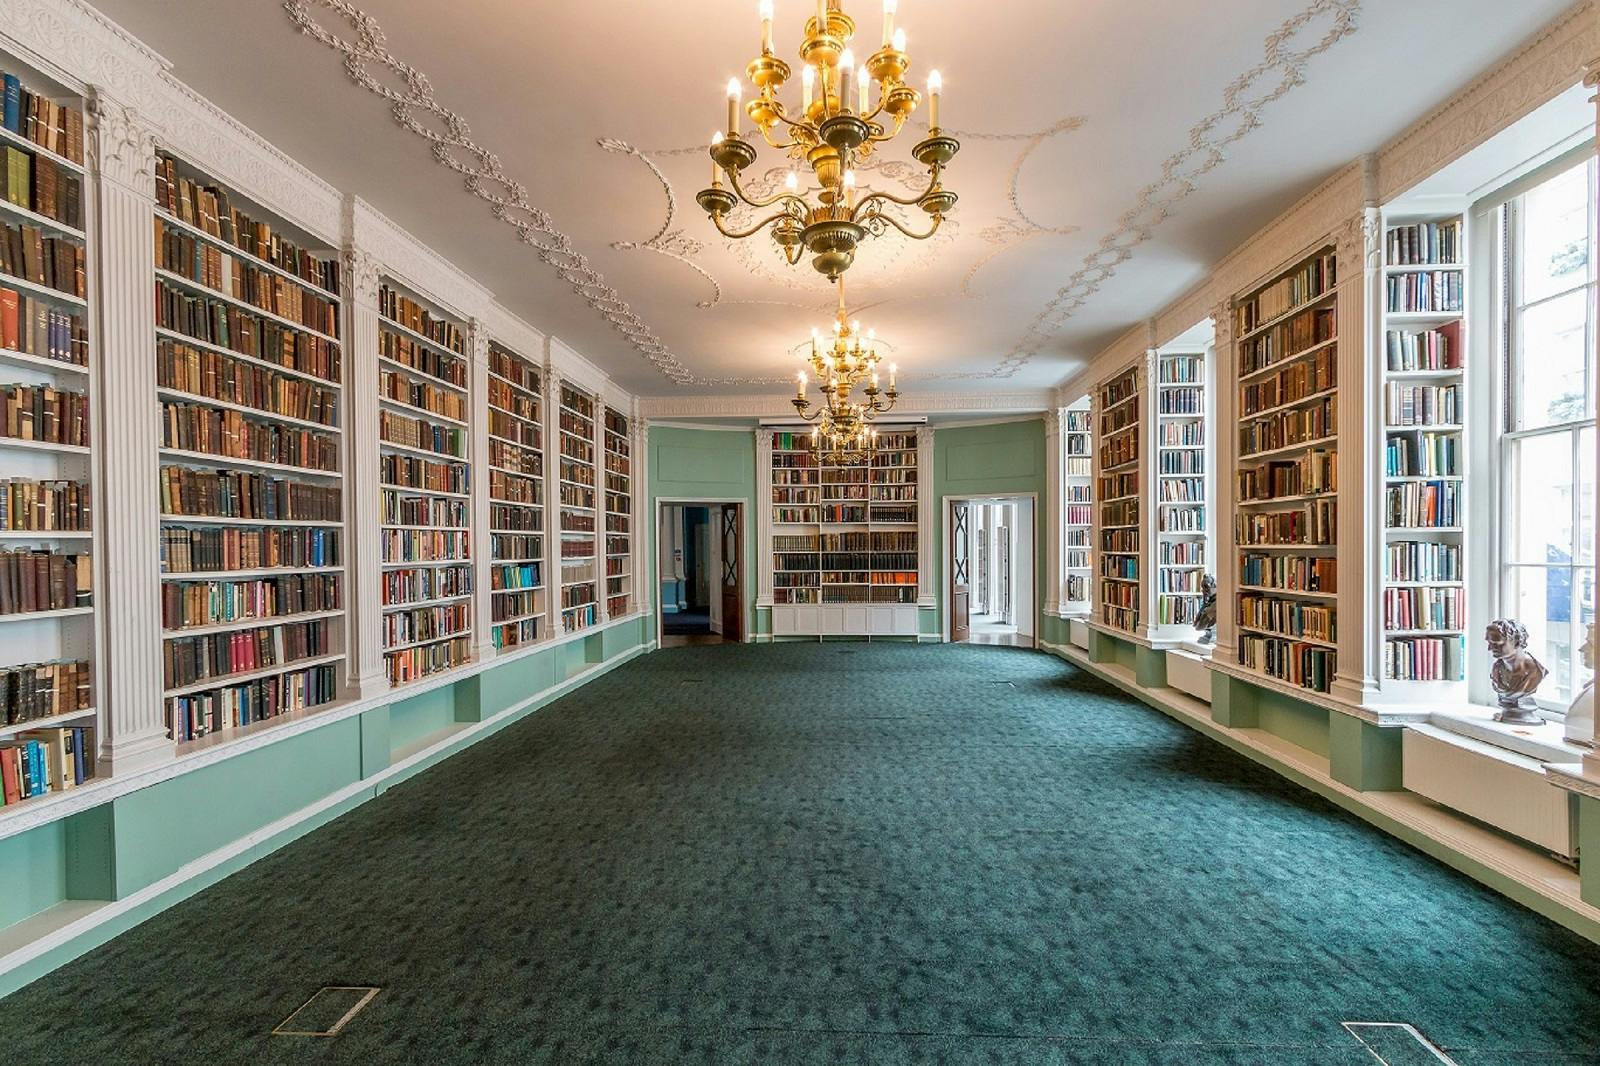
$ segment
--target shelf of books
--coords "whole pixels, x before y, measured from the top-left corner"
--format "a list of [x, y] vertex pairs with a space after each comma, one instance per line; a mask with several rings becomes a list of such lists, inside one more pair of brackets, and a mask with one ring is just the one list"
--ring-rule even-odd
[[1210, 532], [1210, 515], [1207, 496], [1208, 416], [1207, 370], [1205, 353], [1162, 353], [1156, 356], [1156, 552], [1155, 625], [1169, 632], [1194, 637], [1193, 625], [1203, 601], [1201, 582], [1211, 562], [1207, 555]]
[[91, 406], [95, 403], [87, 296], [89, 246], [82, 100], [4, 57], [4, 182], [0, 189], [0, 213], [9, 239], [0, 243], [0, 521], [0, 803], [5, 809], [79, 785], [94, 775], [99, 679], [96, 642], [94, 473]]
[[381, 633], [386, 674], [394, 687], [469, 663], [474, 622], [474, 569], [472, 556], [469, 367], [465, 324], [385, 280], [379, 287], [379, 472], [382, 531]]
[[1239, 301], [1236, 314], [1238, 411], [1234, 533], [1238, 564], [1235, 612], [1239, 665], [1307, 690], [1329, 692], [1336, 668], [1337, 316], [1336, 263], [1332, 248], [1324, 248]]
[[1063, 533], [1064, 539], [1065, 609], [1081, 614], [1089, 611], [1092, 599], [1093, 555], [1092, 547], [1094, 482], [1092, 467], [1092, 413], [1089, 408], [1089, 397], [1065, 409], [1063, 431], [1065, 452]]
[[345, 640], [343, 347], [340, 335], [340, 275], [337, 255], [170, 154], [157, 157], [154, 262], [157, 400], [161, 427], [160, 475], [163, 678], [167, 727], [177, 745], [231, 733], [294, 712], [327, 706], [340, 698], [347, 673]]
[[1465, 679], [1464, 490], [1466, 235], [1461, 214], [1410, 216], [1391, 212], [1385, 219], [1384, 262], [1384, 559], [1382, 564], [1383, 686], [1415, 696], [1442, 696]]
[[604, 411], [605, 507], [605, 573], [607, 613], [609, 617], [619, 617], [629, 612], [632, 577], [631, 569], [632, 473], [628, 418], [625, 414], [608, 406]]
[[1138, 630], [1141, 618], [1141, 444], [1142, 368], [1134, 365], [1100, 386], [1098, 400], [1099, 477], [1096, 491], [1099, 513], [1098, 534], [1100, 623], [1131, 634]]
[[599, 498], [596, 481], [596, 400], [563, 382], [558, 413], [559, 447], [560, 583], [562, 631], [575, 632], [598, 623], [598, 576]]
[[879, 433], [875, 452], [868, 463], [840, 465], [818, 463], [810, 433], [781, 431], [772, 434], [772, 559], [775, 632], [781, 635], [855, 632], [868, 635], [915, 635], [920, 584], [917, 433], [913, 430], [890, 430]]
[[543, 575], [545, 566], [544, 507], [544, 417], [541, 373], [536, 366], [518, 354], [491, 342], [488, 351], [487, 389], [490, 577], [492, 642], [497, 651], [534, 643], [545, 637], [548, 613]]

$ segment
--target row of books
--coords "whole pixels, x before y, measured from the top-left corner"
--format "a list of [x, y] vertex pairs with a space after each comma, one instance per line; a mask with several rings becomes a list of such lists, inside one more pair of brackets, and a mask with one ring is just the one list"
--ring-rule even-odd
[[421, 303], [401, 293], [386, 283], [381, 283], [378, 295], [378, 308], [380, 315], [430, 339], [435, 343], [463, 356], [466, 352], [466, 335], [462, 327], [450, 320], [437, 315]]
[[[594, 489], [570, 484], [563, 482], [559, 487], [559, 502], [565, 508], [581, 508], [590, 509], [594, 508], [596, 499]], [[563, 528], [568, 529], [576, 528], [568, 520], [567, 512], [563, 511]]]
[[28, 223], [4, 226], [4, 240], [0, 240], [0, 273], [25, 280], [81, 299], [87, 296], [85, 248], [68, 238], [46, 235], [45, 231]]
[[1462, 423], [1463, 417], [1461, 386], [1454, 384], [1439, 386], [1388, 383], [1385, 390], [1386, 425], [1393, 427], [1407, 427]]
[[233, 206], [226, 189], [217, 185], [208, 185], [180, 175], [177, 162], [172, 156], [160, 155], [155, 164], [156, 203], [169, 215], [239, 250], [335, 295], [340, 292], [340, 265], [336, 255], [315, 253], [292, 242], [265, 221], [256, 220]]
[[1396, 540], [1385, 545], [1385, 580], [1397, 582], [1458, 582], [1464, 579], [1461, 545], [1431, 541]]
[[379, 412], [379, 436], [383, 442], [426, 451], [453, 459], [464, 459], [467, 445], [466, 431], [458, 428], [384, 410]]
[[380, 327], [379, 340], [379, 356], [411, 372], [462, 389], [467, 388], [467, 372], [465, 360], [441, 352], [411, 337]]
[[386, 607], [406, 605], [469, 595], [473, 589], [473, 570], [469, 565], [444, 567], [390, 568], [384, 570], [381, 577], [380, 590], [381, 604]]
[[587, 582], [591, 581], [594, 574], [590, 574], [584, 583], [564, 585], [561, 591], [562, 609], [568, 610], [596, 602], [597, 594], [592, 584]]
[[1203, 571], [1196, 569], [1160, 569], [1157, 575], [1157, 591], [1166, 594], [1200, 594]]
[[0, 723], [16, 725], [89, 709], [94, 705], [91, 666], [87, 660], [59, 660], [50, 662], [24, 663], [0, 668]]
[[397, 645], [437, 640], [469, 632], [472, 625], [472, 606], [469, 602], [455, 604], [407, 608], [382, 614], [381, 637], [387, 649]]
[[1287, 599], [1247, 591], [1237, 597], [1237, 620], [1240, 626], [1276, 635], [1329, 642], [1335, 641], [1335, 611], [1330, 607], [1295, 599]]
[[1313, 257], [1296, 270], [1271, 283], [1240, 304], [1236, 313], [1236, 326], [1239, 334], [1250, 332], [1267, 322], [1331, 291], [1337, 283], [1336, 255], [1330, 250]]
[[435, 462], [408, 455], [384, 453], [380, 455], [380, 477], [385, 487], [465, 494], [470, 492], [470, 471], [464, 463]]
[[1241, 632], [1237, 641], [1239, 664], [1269, 676], [1309, 690], [1326, 693], [1330, 688], [1336, 669], [1336, 654], [1334, 650], [1283, 638]]
[[490, 539], [491, 558], [497, 562], [508, 560], [540, 560], [543, 554], [543, 537], [521, 533], [492, 533]]
[[94, 776], [93, 730], [86, 726], [36, 730], [21, 734], [14, 740], [0, 744], [0, 798], [8, 806], [36, 797], [77, 787]]
[[1403, 681], [1459, 681], [1464, 679], [1465, 636], [1442, 637], [1418, 637], [1388, 638], [1384, 644], [1384, 674], [1386, 678]]
[[4, 95], [3, 120], [4, 128], [81, 166], [84, 161], [84, 124], [82, 111], [71, 105], [58, 103], [46, 95], [35, 93], [24, 86], [16, 75], [7, 72], [0, 75]]
[[1140, 456], [1138, 433], [1134, 432], [1108, 439], [1103, 438], [1100, 450], [1100, 462], [1102, 470], [1114, 469], [1137, 461]]
[[189, 742], [209, 735], [238, 729], [287, 714], [310, 709], [338, 699], [338, 669], [330, 663], [169, 698], [166, 709], [169, 731], [175, 742]]
[[489, 465], [508, 472], [532, 478], [543, 479], [543, 452], [531, 448], [523, 447], [503, 441], [491, 439], [489, 443]]
[[1239, 433], [1239, 453], [1242, 460], [1258, 453], [1271, 451], [1293, 445], [1325, 440], [1337, 433], [1337, 396], [1330, 396], [1308, 407], [1279, 412], [1241, 425]]
[[1197, 594], [1182, 594], [1164, 593], [1158, 596], [1156, 604], [1156, 620], [1158, 624], [1171, 625], [1193, 625], [1198, 617], [1204, 599]]
[[1337, 383], [1337, 364], [1336, 351], [1326, 347], [1309, 359], [1297, 362], [1266, 378], [1240, 386], [1240, 416], [1247, 417], [1256, 413], [1299, 401], [1335, 387]]
[[221, 457], [271, 463], [327, 471], [337, 471], [340, 459], [340, 445], [336, 438], [292, 426], [254, 422], [239, 412], [163, 401], [161, 413], [162, 446]]
[[339, 522], [342, 510], [342, 492], [338, 486], [317, 485], [260, 474], [220, 470], [215, 472], [201, 471], [178, 466], [163, 466], [160, 477], [162, 514], [176, 517], [208, 517], [286, 521], [290, 520]]
[[1458, 475], [1461, 469], [1462, 448], [1459, 436], [1451, 433], [1422, 433], [1388, 436], [1385, 445], [1385, 463], [1387, 476], [1394, 477], [1420, 476], [1429, 477], [1452, 477]]
[[90, 488], [87, 482], [71, 480], [36, 480], [24, 478], [0, 479], [0, 532], [28, 531], [52, 532], [87, 531], [91, 529], [92, 510]]
[[424, 526], [444, 527], [450, 529], [464, 529], [468, 525], [470, 508], [467, 501], [433, 496], [407, 495], [403, 489], [384, 489], [380, 496], [380, 518], [384, 525], [413, 527]]
[[210, 297], [187, 294], [157, 277], [155, 287], [157, 328], [182, 334], [186, 337], [317, 375], [333, 382], [337, 382], [339, 363], [337, 341], [282, 325], [255, 312]]
[[[1103, 412], [1136, 394], [1138, 390], [1137, 368], [1131, 368], [1119, 376], [1103, 384], [1100, 389], [1100, 407]], [[1102, 432], [1105, 425], [1102, 420]]]
[[535, 614], [533, 617], [525, 618], [512, 622], [504, 622], [494, 627], [491, 633], [491, 640], [494, 648], [498, 651], [532, 644], [541, 640], [542, 624], [543, 618]]
[[587, 395], [563, 383], [560, 402], [562, 407], [579, 416], [592, 426], [595, 413], [594, 400]]
[[1101, 510], [1101, 528], [1114, 528], [1119, 527], [1136, 528], [1139, 521], [1139, 507], [1137, 499], [1131, 498], [1103, 504]]
[[22, 148], [6, 145], [0, 151], [0, 199], [75, 229], [84, 228], [82, 179], [79, 174], [60, 166], [48, 156], [34, 154]]
[[1205, 472], [1205, 455], [1203, 451], [1191, 449], [1183, 450], [1162, 450], [1158, 456], [1158, 472], [1162, 474], [1201, 474]]
[[467, 663], [471, 657], [470, 640], [463, 636], [438, 641], [414, 647], [386, 652], [384, 658], [386, 676], [392, 686], [402, 685], [413, 680]]
[[[386, 368], [380, 368], [380, 396], [412, 407], [459, 421], [465, 420], [467, 416], [466, 398], [459, 392], [442, 388], [430, 382], [418, 380]], [[498, 386], [509, 391], [504, 384], [491, 379], [490, 402], [494, 404], [494, 387]]]
[[1076, 435], [1090, 433], [1092, 428], [1092, 411], [1080, 409], [1066, 411], [1063, 427], [1066, 432]]
[[1158, 563], [1163, 566], [1203, 566], [1205, 561], [1205, 546], [1202, 541], [1190, 539], [1163, 541], [1158, 544]]
[[1078, 603], [1088, 602], [1090, 595], [1090, 581], [1086, 576], [1075, 574], [1067, 576], [1067, 598], [1069, 602]]
[[1386, 260], [1389, 265], [1441, 265], [1461, 263], [1464, 250], [1461, 219], [1442, 222], [1426, 222], [1389, 228], [1385, 238]]
[[88, 335], [83, 314], [59, 309], [44, 299], [26, 295], [13, 288], [0, 285], [0, 348], [78, 366], [88, 366]]
[[1387, 588], [1383, 590], [1382, 607], [1385, 630], [1461, 630], [1465, 627], [1467, 609], [1465, 589], [1460, 587], [1429, 587]]
[[1419, 312], [1440, 312], [1453, 313], [1462, 311], [1464, 296], [1464, 274], [1457, 270], [1399, 274], [1386, 279], [1387, 310], [1396, 313]]
[[333, 647], [334, 623], [326, 618], [217, 634], [172, 637], [163, 641], [163, 683], [168, 690], [328, 655]]
[[236, 581], [169, 582], [162, 585], [162, 625], [168, 631], [240, 621], [335, 610], [341, 607], [341, 582], [337, 575], [311, 573]]
[[1459, 323], [1421, 332], [1387, 330], [1385, 336], [1386, 364], [1390, 371], [1447, 370], [1462, 369], [1464, 353], [1461, 349]]
[[495, 623], [516, 622], [541, 611], [541, 607], [537, 593], [533, 591], [509, 591], [492, 599], [490, 614], [490, 622]]
[[1239, 583], [1243, 585], [1278, 589], [1288, 591], [1313, 592], [1331, 594], [1337, 592], [1337, 560], [1331, 556], [1299, 556], [1277, 553], [1268, 554], [1242, 553], [1239, 562]]
[[[491, 424], [507, 427], [511, 432], [499, 434], [529, 444], [521, 435], [537, 428], [542, 419], [538, 397], [525, 392], [496, 377], [490, 376], [487, 380], [487, 400], [490, 408]], [[465, 401], [458, 393], [443, 393], [454, 398], [458, 406]], [[458, 414], [451, 417], [464, 417]]]
[[1157, 435], [1158, 443], [1165, 447], [1181, 446], [1186, 447], [1202, 447], [1205, 443], [1205, 423], [1197, 420], [1191, 421], [1166, 421], [1160, 425]]
[[93, 604], [92, 557], [83, 553], [65, 553], [47, 549], [24, 548], [0, 552], [0, 615], [31, 613], [87, 607]]
[[298, 376], [292, 376], [166, 337], [157, 338], [157, 380], [160, 387], [203, 398], [235, 404], [270, 414], [314, 422], [334, 428], [340, 423], [339, 393], [336, 388], [325, 387]]
[[1202, 478], [1160, 478], [1159, 487], [1159, 500], [1164, 503], [1169, 502], [1204, 502], [1205, 494], [1205, 486]]
[[1204, 415], [1204, 390], [1199, 387], [1168, 387], [1158, 391], [1158, 412], [1164, 414], [1181, 414]]
[[1241, 514], [1236, 515], [1236, 543], [1242, 546], [1261, 545], [1333, 545], [1336, 529], [1336, 505], [1334, 500], [1315, 500], [1300, 508], [1276, 512]]
[[1286, 497], [1337, 492], [1337, 454], [1329, 451], [1310, 451], [1291, 460], [1276, 460], [1239, 471], [1237, 475], [1238, 498], [1242, 502], [1265, 502]]
[[[471, 558], [471, 537], [464, 531], [429, 529], [386, 529], [381, 532], [380, 539], [381, 557], [385, 564], [454, 561], [468, 562]], [[417, 523], [424, 526], [432, 523]]]
[[490, 568], [491, 588], [495, 593], [537, 589], [542, 587], [542, 563], [537, 560], [514, 563], [501, 562], [496, 560]]
[[1201, 506], [1163, 507], [1160, 512], [1159, 530], [1164, 533], [1203, 533], [1207, 528], [1205, 507]]
[[1199, 355], [1162, 356], [1158, 364], [1158, 381], [1162, 384], [1204, 383], [1204, 357]]
[[0, 436], [11, 439], [83, 447], [89, 444], [89, 404], [85, 394], [43, 385], [10, 384], [0, 386]]
[[1316, 357], [1330, 356], [1334, 347], [1330, 342], [1337, 339], [1337, 320], [1334, 308], [1319, 305], [1307, 309], [1240, 345], [1239, 368], [1241, 376], [1254, 374], [1314, 353]]
[[274, 568], [298, 569], [330, 567], [340, 565], [340, 532], [335, 528], [190, 528], [167, 526], [161, 530], [161, 570], [167, 574]]
[[1424, 482], [1410, 482], [1389, 486], [1386, 490], [1386, 528], [1423, 528], [1458, 527], [1462, 524], [1459, 507], [1461, 483], [1453, 481], [1428, 481]]
[[260, 267], [247, 258], [226, 252], [212, 243], [196, 239], [187, 232], [169, 227], [158, 214], [155, 223], [155, 267], [180, 276], [199, 286], [243, 302], [302, 327], [335, 338], [339, 337], [339, 306], [337, 302], [274, 271]]
[[[489, 493], [491, 500], [503, 503], [517, 504], [526, 507], [542, 506], [541, 482], [529, 479], [518, 475], [511, 475], [499, 470], [491, 469], [489, 473]], [[519, 516], [512, 520], [519, 523], [532, 521], [525, 517]], [[519, 524], [518, 528], [538, 528], [535, 526], [523, 526]]]
[[1138, 496], [1140, 478], [1137, 470], [1127, 470], [1116, 474], [1104, 475], [1100, 478], [1097, 492], [1102, 504]]

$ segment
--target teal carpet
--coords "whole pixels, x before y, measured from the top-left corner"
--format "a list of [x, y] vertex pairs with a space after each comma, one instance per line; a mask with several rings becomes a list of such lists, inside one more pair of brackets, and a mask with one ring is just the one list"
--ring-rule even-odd
[[[797, 645], [689, 647], [640, 658], [0, 1002], [0, 1060], [21, 1064], [268, 1064], [829, 1063], [1361, 1064], [1377, 1061], [1339, 1026], [1344, 1020], [1411, 1022], [1464, 1066], [1600, 1063], [1600, 950], [1055, 659], [1012, 649], [891, 645]], [[324, 984], [373, 984], [385, 990], [335, 1040], [268, 1038], [268, 1031]], [[1415, 1049], [1394, 1065], [1438, 1062]]]

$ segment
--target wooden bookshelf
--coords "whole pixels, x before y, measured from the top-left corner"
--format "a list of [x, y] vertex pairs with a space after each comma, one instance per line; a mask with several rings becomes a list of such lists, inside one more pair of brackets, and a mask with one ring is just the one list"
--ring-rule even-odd
[[771, 545], [775, 630], [790, 636], [853, 632], [903, 636], [917, 634], [917, 599], [920, 591], [918, 433], [914, 430], [881, 431], [870, 463], [849, 465], [818, 464], [808, 432], [774, 431], [771, 459]]
[[1465, 569], [1466, 359], [1467, 224], [1463, 213], [1409, 214], [1395, 209], [1385, 213], [1384, 266], [1383, 434], [1384, 462], [1384, 556], [1382, 564], [1383, 687], [1413, 698], [1457, 698], [1465, 678], [1467, 611]]
[[1333, 249], [1323, 248], [1238, 301], [1235, 326], [1238, 385], [1237, 463], [1233, 484], [1238, 565], [1235, 604], [1238, 661], [1242, 667], [1314, 691], [1328, 693], [1335, 675], [1336, 657], [1337, 525], [1337, 272]]
[[379, 287], [379, 468], [381, 539], [381, 635], [387, 679], [396, 687], [469, 663], [474, 624], [469, 373], [465, 324], [390, 281]]
[[1139, 630], [1143, 589], [1141, 537], [1143, 369], [1133, 365], [1102, 384], [1097, 395], [1098, 479], [1095, 489], [1098, 517], [1096, 550], [1099, 560], [1099, 621], [1109, 627], [1132, 634]]
[[629, 420], [626, 414], [607, 406], [604, 411], [604, 450], [605, 558], [604, 563], [606, 607], [608, 617], [618, 617], [628, 613], [631, 603], [632, 570], [632, 463]]
[[531, 361], [491, 341], [487, 387], [489, 514], [491, 637], [496, 650], [536, 643], [547, 635], [549, 626], [545, 584], [544, 401], [541, 373]]
[[1092, 601], [1093, 557], [1093, 512], [1094, 490], [1093, 463], [1093, 419], [1088, 396], [1065, 410], [1063, 436], [1066, 459], [1063, 482], [1064, 509], [1063, 522], [1066, 609], [1079, 613], [1088, 613]]
[[1203, 601], [1201, 583], [1211, 564], [1208, 552], [1212, 515], [1208, 494], [1208, 373], [1206, 352], [1162, 352], [1156, 355], [1155, 438], [1156, 459], [1155, 528], [1155, 624], [1164, 634], [1177, 633], [1189, 639], [1195, 635], [1193, 625]]
[[[83, 167], [84, 136], [83, 99], [5, 56], [0, 67], [19, 82], [18, 130], [5, 130], [0, 160], [26, 180], [8, 182], [0, 213], [14, 246], [20, 241], [46, 272], [44, 282], [0, 272], [0, 497], [0, 760], [15, 770], [37, 753], [49, 770], [42, 781], [12, 772], [12, 786], [0, 789], [0, 805], [7, 811], [92, 779], [103, 696], [98, 631], [101, 623], [99, 558], [101, 518], [95, 383], [99, 346], [92, 336], [87, 301], [93, 243], [89, 221], [92, 190]], [[29, 112], [48, 119], [33, 126], [53, 131], [36, 141], [23, 134]]]
[[161, 615], [165, 712], [169, 734], [180, 747], [292, 713], [331, 705], [341, 698], [347, 678], [344, 478], [344, 357], [338, 255], [181, 159], [162, 153], [156, 161], [155, 259], [157, 416], [161, 426]]
[[600, 498], [597, 490], [596, 399], [563, 382], [557, 421], [560, 440], [558, 451], [560, 538], [560, 586], [562, 631], [573, 632], [595, 625], [599, 622], [598, 583], [599, 576]]

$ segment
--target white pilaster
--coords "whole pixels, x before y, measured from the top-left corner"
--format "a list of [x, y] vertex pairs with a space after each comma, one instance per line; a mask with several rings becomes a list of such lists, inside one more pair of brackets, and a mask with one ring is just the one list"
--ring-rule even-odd
[[610, 616], [606, 577], [609, 529], [606, 482], [606, 451], [605, 430], [607, 406], [597, 394], [593, 401], [593, 421], [592, 428], [594, 452], [595, 542], [594, 579], [597, 622], [604, 623]]
[[546, 362], [544, 367], [547, 402], [544, 406], [544, 452], [546, 499], [545, 571], [546, 575], [549, 637], [559, 637], [564, 631], [562, 613], [562, 591], [563, 571], [561, 563], [562, 541], [560, 465], [560, 409], [562, 380], [559, 372], [551, 359], [547, 342]]
[[774, 601], [774, 586], [772, 540], [772, 501], [773, 497], [772, 458], [774, 431], [759, 427], [755, 432], [757, 487], [755, 497], [757, 536], [756, 540], [758, 584], [757, 609], [771, 609]]
[[1211, 515], [1215, 531], [1214, 575], [1217, 581], [1217, 629], [1212, 658], [1215, 662], [1232, 664], [1238, 661], [1236, 631], [1239, 551], [1237, 544], [1236, 522], [1238, 429], [1238, 355], [1235, 349], [1235, 307], [1231, 298], [1214, 306], [1210, 313], [1214, 325], [1216, 360], [1214, 399], [1215, 420], [1212, 432], [1216, 488], [1211, 498]]
[[1093, 487], [1094, 504], [1091, 508], [1089, 534], [1091, 550], [1090, 560], [1092, 568], [1089, 575], [1088, 620], [1094, 622], [1103, 622], [1103, 602], [1101, 576], [1106, 558], [1101, 546], [1102, 524], [1101, 511], [1105, 494], [1102, 480], [1101, 446], [1104, 435], [1100, 422], [1105, 408], [1102, 402], [1100, 383], [1096, 383], [1090, 390], [1089, 416], [1090, 420], [1090, 482]]
[[[1585, 76], [1582, 83], [1589, 89], [1600, 89], [1600, 56], [1585, 64]], [[1584, 756], [1583, 761], [1585, 776], [1600, 778], [1600, 751], [1592, 751]], [[1600, 136], [1600, 90], [1595, 94], [1589, 101], [1596, 106], [1596, 134]], [[1591, 330], [1589, 344], [1600, 346], [1600, 331]], [[1600, 523], [1597, 523], [1596, 558], [1600, 558]], [[1600, 230], [1590, 234], [1592, 245], [1600, 239]], [[1600, 352], [1591, 353], [1591, 366], [1600, 360]], [[1596, 22], [1600, 24], [1600, 7], [1596, 7], [1593, 17]], [[1595, 318], [1600, 309], [1591, 307], [1591, 321]], [[1600, 515], [1600, 499], [1597, 499], [1595, 513]], [[1596, 446], [1600, 449], [1600, 434], [1596, 434]], [[1600, 463], [1599, 455], [1596, 462]]]
[[918, 603], [919, 609], [935, 609], [938, 603], [938, 591], [934, 584], [936, 569], [934, 555], [934, 532], [940, 517], [937, 513], [943, 502], [934, 497], [935, 430], [929, 426], [917, 430], [918, 498], [918, 550], [919, 554]]
[[95, 500], [103, 582], [95, 597], [106, 635], [99, 665], [106, 702], [99, 745], [102, 775], [125, 773], [172, 759], [176, 752], [164, 720], [161, 633], [159, 445], [154, 304], [151, 295], [156, 142], [149, 124], [135, 111], [97, 89], [89, 96], [90, 128], [88, 139], [97, 237], [92, 360], [99, 374], [95, 454], [102, 467], [103, 500]]
[[1053, 407], [1045, 415], [1046, 453], [1046, 477], [1044, 554], [1046, 570], [1046, 598], [1043, 611], [1047, 617], [1058, 617], [1064, 599], [1064, 540], [1062, 528], [1063, 486], [1065, 451], [1062, 428], [1063, 416], [1061, 408]]
[[1140, 619], [1137, 631], [1140, 636], [1150, 640], [1160, 635], [1161, 627], [1157, 620], [1157, 519], [1160, 497], [1158, 416], [1159, 408], [1158, 370], [1159, 350], [1155, 345], [1156, 323], [1152, 319], [1148, 325], [1148, 342], [1140, 372], [1140, 422], [1138, 436], [1140, 459], [1139, 539]]
[[651, 612], [655, 597], [649, 576], [653, 558], [652, 543], [656, 534], [654, 513], [649, 506], [648, 469], [648, 422], [638, 414], [638, 402], [634, 400], [630, 439], [633, 505], [631, 551], [632, 589], [632, 603], [635, 611]]
[[371, 697], [389, 688], [382, 655], [382, 514], [372, 506], [381, 501], [379, 435], [379, 264], [375, 257], [353, 245], [346, 248], [342, 300], [345, 317], [344, 355], [346, 462], [344, 473], [346, 523], [343, 538], [350, 640], [349, 661], [351, 696]]
[[491, 540], [490, 527], [488, 393], [489, 335], [485, 322], [475, 316], [468, 321], [469, 387], [467, 409], [469, 413], [469, 439], [468, 454], [471, 465], [471, 514], [475, 617], [473, 631], [474, 657], [482, 660], [494, 657], [492, 595], [490, 578]]

